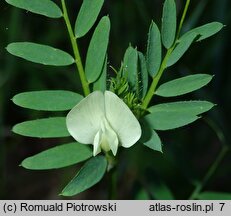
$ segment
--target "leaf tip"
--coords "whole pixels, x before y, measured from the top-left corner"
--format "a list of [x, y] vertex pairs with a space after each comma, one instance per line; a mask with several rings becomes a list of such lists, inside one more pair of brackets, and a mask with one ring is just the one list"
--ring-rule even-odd
[[65, 187], [58, 195], [59, 196], [71, 196], [73, 195], [68, 195], [65, 191]]

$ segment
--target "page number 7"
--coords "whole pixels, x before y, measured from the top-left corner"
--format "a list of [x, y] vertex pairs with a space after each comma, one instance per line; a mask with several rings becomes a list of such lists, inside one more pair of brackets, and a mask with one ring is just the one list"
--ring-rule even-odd
[[220, 211], [222, 211], [225, 204], [226, 203], [219, 203], [220, 205]]

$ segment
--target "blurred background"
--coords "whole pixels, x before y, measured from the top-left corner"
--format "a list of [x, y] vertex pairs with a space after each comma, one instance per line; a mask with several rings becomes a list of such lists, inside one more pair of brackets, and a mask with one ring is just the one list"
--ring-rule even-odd
[[[215, 108], [198, 121], [188, 126], [175, 130], [160, 133], [164, 146], [164, 155], [137, 145], [128, 151], [124, 150], [122, 154], [117, 179], [117, 199], [137, 199], [146, 197], [145, 190], [151, 198], [167, 198], [171, 192], [175, 199], [187, 199], [193, 191], [196, 181], [201, 180], [225, 143], [230, 146], [231, 98], [231, 87], [230, 48], [231, 1], [225, 0], [193, 0], [191, 4], [183, 31], [213, 21], [219, 21], [226, 25], [221, 32], [205, 41], [193, 45], [180, 62], [166, 72], [161, 82], [184, 75], [198, 73], [214, 74], [215, 77], [211, 83], [203, 89], [179, 99], [204, 99], [209, 100], [217, 104]], [[51, 19], [15, 8], [0, 0], [0, 7], [0, 199], [62, 199], [58, 195], [62, 189], [77, 172], [80, 166], [72, 166], [64, 169], [48, 171], [30, 171], [19, 166], [21, 161], [25, 158], [60, 143], [68, 142], [68, 139], [38, 139], [23, 137], [12, 133], [11, 129], [14, 124], [27, 120], [54, 115], [62, 115], [66, 113], [54, 113], [38, 112], [17, 107], [11, 102], [11, 98], [16, 94], [23, 91], [64, 89], [81, 92], [81, 87], [74, 67], [46, 67], [19, 59], [7, 53], [5, 48], [10, 42], [21, 41], [30, 41], [54, 46], [72, 53], [65, 25], [62, 19]], [[152, 19], [160, 25], [163, 0], [106, 0], [101, 15], [109, 15], [111, 22], [111, 30], [109, 50], [109, 64], [118, 69], [126, 49], [130, 43], [141, 51], [145, 53], [148, 29]], [[224, 158], [216, 171], [203, 190], [210, 191], [231, 192], [231, 155], [229, 151]], [[87, 191], [72, 199], [107, 199], [109, 186], [108, 175], [99, 184]], [[71, 20], [73, 25], [82, 1], [66, 1], [68, 6]], [[93, 30], [84, 38], [79, 40], [79, 45], [84, 60], [87, 49]], [[177, 0], [177, 6], [179, 17], [182, 12], [184, 0]], [[154, 98], [153, 103], [164, 102], [159, 98]], [[60, 5], [60, 0], [54, 2]]]

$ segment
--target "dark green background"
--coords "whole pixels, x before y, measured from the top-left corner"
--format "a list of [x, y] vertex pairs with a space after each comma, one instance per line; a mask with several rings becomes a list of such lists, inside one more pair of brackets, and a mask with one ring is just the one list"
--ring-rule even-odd
[[[10, 128], [16, 123], [27, 120], [52, 115], [52, 113], [38, 112], [24, 109], [17, 107], [11, 102], [11, 98], [17, 93], [25, 91], [51, 89], [66, 89], [80, 92], [81, 88], [74, 67], [47, 67], [24, 61], [7, 53], [5, 48], [8, 43], [18, 41], [31, 41], [46, 44], [72, 52], [63, 19], [51, 19], [37, 15], [12, 7], [1, 0], [0, 5], [0, 199], [57, 199], [62, 198], [57, 195], [65, 185], [76, 173], [79, 167], [75, 166], [65, 169], [49, 171], [30, 171], [18, 166], [24, 158], [68, 140], [45, 139], [45, 140], [21, 137], [12, 133]], [[131, 149], [125, 150], [121, 160], [118, 178], [118, 199], [135, 199], [142, 185], [151, 193], [153, 189], [153, 184], [159, 177], [166, 183], [177, 199], [186, 199], [194, 188], [192, 184], [204, 175], [209, 165], [213, 162], [221, 147], [221, 142], [217, 137], [216, 133], [204, 118], [191, 125], [172, 131], [160, 133], [164, 146], [164, 154], [157, 153], [137, 145]], [[217, 127], [221, 129], [221, 134], [225, 136], [226, 142], [230, 144], [231, 101], [230, 86], [231, 81], [230, 58], [231, 45], [230, 41], [231, 1], [225, 0], [193, 0], [186, 20], [185, 29], [213, 21], [219, 21], [227, 25], [220, 33], [205, 41], [193, 45], [190, 50], [179, 63], [166, 72], [161, 82], [184, 75], [198, 73], [206, 73], [215, 75], [212, 83], [201, 90], [180, 99], [207, 99], [219, 105], [204, 116]], [[160, 20], [163, 0], [106, 0], [100, 16], [109, 14], [112, 26], [111, 30], [109, 52], [109, 63], [118, 69], [124, 52], [130, 42], [141, 51], [145, 52], [148, 28], [152, 18], [160, 25]], [[204, 189], [211, 191], [231, 192], [230, 178], [231, 174], [231, 157], [228, 153], [219, 168]], [[84, 193], [74, 198], [89, 199], [108, 199], [108, 175], [101, 183]], [[67, 0], [71, 21], [74, 23], [81, 1]], [[89, 41], [93, 31], [90, 31], [79, 43], [83, 59], [86, 54]], [[179, 16], [181, 14], [184, 1], [178, 0], [177, 3]], [[164, 101], [159, 98], [154, 98], [153, 103]]]

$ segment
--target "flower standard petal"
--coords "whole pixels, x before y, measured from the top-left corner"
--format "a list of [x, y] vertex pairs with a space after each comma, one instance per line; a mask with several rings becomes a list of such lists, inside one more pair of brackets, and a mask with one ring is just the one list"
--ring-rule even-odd
[[109, 91], [105, 91], [105, 109], [106, 117], [108, 121], [112, 128], [118, 136], [120, 144], [124, 147], [128, 148], [137, 142], [141, 136], [141, 129], [140, 125], [138, 121], [134, 115], [128, 107], [118, 96], [113, 93]]
[[104, 97], [103, 93], [99, 91], [95, 91], [82, 100], [69, 112], [67, 116], [66, 121], [67, 128], [69, 132], [74, 138], [76, 140], [81, 143], [86, 144], [93, 144], [94, 140], [95, 137], [97, 133], [101, 128], [101, 122], [104, 116], [105, 116], [104, 105]]

